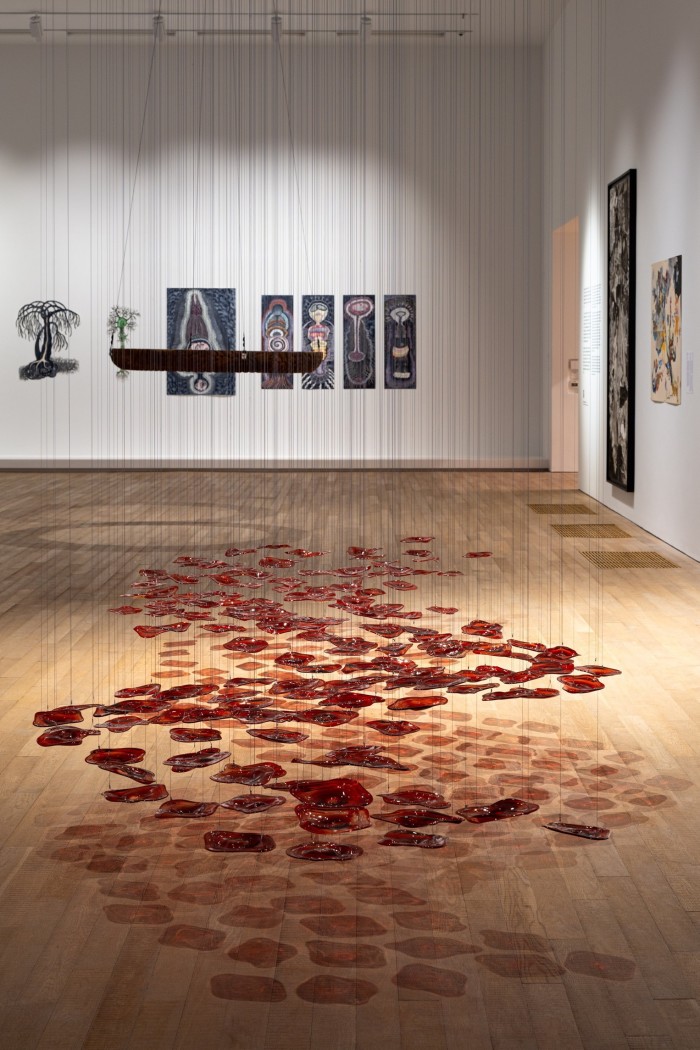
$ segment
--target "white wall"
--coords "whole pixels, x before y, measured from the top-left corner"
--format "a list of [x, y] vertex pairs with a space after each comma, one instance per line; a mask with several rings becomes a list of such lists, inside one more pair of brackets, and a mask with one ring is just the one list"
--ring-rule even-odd
[[557, 224], [578, 215], [582, 227], [582, 289], [602, 283], [605, 307], [607, 274], [606, 250], [607, 184], [631, 167], [638, 170], [637, 249], [635, 491], [627, 494], [605, 482], [606, 401], [605, 308], [602, 317], [602, 365], [599, 376], [582, 374], [582, 388], [589, 403], [581, 406], [581, 487], [611, 508], [691, 556], [700, 559], [700, 492], [697, 450], [700, 446], [700, 419], [695, 394], [690, 391], [683, 366], [682, 405], [675, 407], [651, 403], [651, 267], [654, 262], [680, 253], [683, 257], [683, 355], [693, 354], [697, 344], [700, 272], [697, 262], [700, 227], [697, 184], [700, 156], [700, 65], [700, 7], [692, 0], [665, 0], [663, 5], [647, 0], [570, 0], [564, 15], [551, 34], [545, 49], [545, 242]]
[[[148, 45], [92, 46], [69, 39], [61, 44], [0, 46], [0, 123], [0, 228], [4, 250], [0, 305], [3, 344], [0, 425], [1, 460], [142, 461], [395, 461], [457, 464], [545, 465], [548, 452], [546, 357], [541, 328], [541, 57], [539, 49], [396, 43], [282, 44], [282, 68], [272, 44], [167, 43], [157, 48], [137, 179], [134, 173], [150, 60]], [[418, 390], [386, 391], [366, 391], [307, 392], [261, 391], [259, 376], [240, 376], [234, 399], [167, 398], [164, 375], [134, 375], [120, 385], [107, 355], [106, 316], [117, 295], [124, 259], [122, 301], [142, 312], [136, 343], [157, 348], [165, 341], [165, 291], [168, 286], [224, 286], [238, 289], [238, 329], [250, 348], [259, 346], [260, 294], [294, 293], [299, 337], [302, 293], [375, 293], [379, 310], [383, 293], [416, 292], [418, 299]], [[31, 299], [56, 297], [83, 317], [69, 352], [81, 361], [77, 376], [20, 384], [16, 369], [31, 358], [31, 346], [13, 330], [17, 308]], [[127, 253], [123, 254], [133, 185], [135, 189]]]

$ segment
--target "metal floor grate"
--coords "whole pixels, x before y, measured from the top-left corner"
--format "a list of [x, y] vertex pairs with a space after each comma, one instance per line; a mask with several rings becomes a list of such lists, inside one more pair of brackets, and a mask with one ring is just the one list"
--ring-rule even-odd
[[601, 568], [653, 568], [660, 569], [679, 568], [679, 566], [657, 552], [649, 551], [580, 551], [584, 558]]
[[550, 527], [563, 537], [586, 538], [630, 538], [630, 534], [626, 532], [614, 523], [588, 524], [567, 524], [555, 523]]
[[585, 504], [575, 503], [532, 503], [528, 505], [529, 509], [538, 514], [545, 515], [572, 515], [585, 514], [589, 515], [595, 512]]

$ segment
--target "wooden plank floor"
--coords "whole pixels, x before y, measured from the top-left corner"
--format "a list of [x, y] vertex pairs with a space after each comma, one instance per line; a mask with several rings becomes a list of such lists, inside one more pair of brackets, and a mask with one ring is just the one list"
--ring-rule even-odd
[[[395, 471], [184, 472], [3, 473], [0, 705], [0, 1043], [11, 1050], [160, 1050], [352, 1050], [582, 1050], [696, 1050], [700, 1045], [700, 838], [699, 756], [700, 566], [580, 494], [571, 475]], [[232, 653], [195, 623], [187, 633], [142, 641], [131, 629], [144, 618], [114, 615], [141, 567], [175, 569], [172, 559], [184, 554], [223, 559], [225, 549], [275, 543], [330, 553], [276, 573], [349, 564], [347, 546], [381, 547], [389, 559], [412, 547], [431, 549], [441, 561], [405, 564], [464, 575], [411, 577], [418, 591], [391, 590], [383, 577], [365, 582], [424, 615], [419, 624], [456, 632], [474, 617], [503, 622], [505, 636], [575, 647], [582, 663], [603, 662], [623, 670], [596, 694], [486, 703], [477, 695], [448, 695], [450, 703], [416, 715], [421, 731], [385, 748], [411, 767], [407, 772], [291, 765], [291, 759], [355, 741], [387, 743], [362, 725], [380, 709], [378, 705], [338, 730], [313, 727], [304, 745], [268, 744], [225, 722], [223, 745], [241, 762], [279, 760], [293, 777], [356, 776], [374, 793], [373, 815], [388, 809], [380, 793], [414, 784], [444, 791], [455, 810], [470, 801], [529, 794], [542, 808], [531, 816], [484, 825], [439, 825], [449, 842], [442, 850], [383, 848], [378, 840], [392, 825], [380, 822], [343, 840], [363, 846], [364, 855], [347, 864], [293, 862], [285, 849], [309, 836], [297, 827], [291, 800], [263, 816], [241, 817], [222, 809], [211, 820], [155, 820], [155, 805], [110, 805], [100, 792], [130, 784], [83, 761], [91, 746], [143, 746], [147, 763], [174, 796], [221, 801], [240, 791], [210, 782], [208, 769], [171, 775], [161, 762], [176, 749], [162, 726], [88, 738], [80, 747], [37, 748], [33, 712], [68, 703], [108, 703], [118, 688], [152, 680], [171, 685], [269, 671], [291, 636], [267, 636], [271, 647], [258, 657]], [[272, 853], [234, 856], [206, 852], [203, 833], [215, 827], [271, 833], [278, 846]], [[582, 556], [581, 550], [662, 552], [679, 567], [671, 569], [596, 569]], [[547, 832], [541, 824], [559, 819], [612, 827], [609, 842], [588, 842]], [[550, 526], [576, 522], [621, 524], [630, 538], [563, 538]], [[528, 503], [585, 504], [589, 514], [536, 514]], [[326, 604], [297, 603], [286, 608], [309, 615], [342, 615]], [[267, 585], [244, 594], [281, 600]], [[356, 620], [342, 625], [342, 634], [361, 634]], [[491, 551], [491, 558], [464, 559], [468, 551]], [[464, 667], [489, 660], [470, 654]], [[402, 545], [407, 536], [436, 538]], [[455, 615], [426, 610], [456, 606]]]

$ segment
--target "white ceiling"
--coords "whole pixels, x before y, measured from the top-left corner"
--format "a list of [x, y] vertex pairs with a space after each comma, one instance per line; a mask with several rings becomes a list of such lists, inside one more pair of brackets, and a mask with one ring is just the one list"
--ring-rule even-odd
[[28, 32], [31, 14], [41, 14], [45, 41], [63, 36], [65, 31], [79, 35], [88, 33], [93, 40], [125, 32], [146, 37], [151, 33], [154, 13], [161, 12], [167, 34], [204, 32], [265, 40], [274, 13], [281, 17], [282, 40], [291, 43], [299, 39], [314, 40], [339, 34], [359, 36], [362, 15], [369, 19], [366, 39], [373, 44], [399, 40], [429, 42], [461, 41], [473, 44], [539, 44], [569, 0], [150, 0], [125, 0], [0, 0], [0, 41], [33, 42]]

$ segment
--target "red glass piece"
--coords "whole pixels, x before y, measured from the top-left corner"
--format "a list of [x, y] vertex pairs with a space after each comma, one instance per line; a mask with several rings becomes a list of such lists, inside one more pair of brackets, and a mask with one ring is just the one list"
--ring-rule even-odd
[[123, 763], [113, 762], [107, 762], [103, 763], [99, 763], [97, 767], [111, 774], [121, 775], [140, 783], [147, 784], [152, 784], [155, 780], [155, 773], [151, 771], [135, 766]]
[[515, 647], [539, 653], [546, 651], [546, 646], [542, 643], [528, 642], [512, 638], [508, 640], [509, 644]]
[[73, 723], [78, 723], [83, 721], [83, 716], [81, 713], [81, 706], [64, 706], [54, 708], [49, 711], [39, 711], [35, 713], [33, 725], [42, 728], [57, 727]]
[[158, 697], [158, 700], [176, 701], [198, 697], [216, 690], [218, 687], [210, 683], [205, 684], [185, 684], [172, 687], [161, 692]]
[[328, 767], [344, 765], [355, 765], [373, 768], [390, 769], [397, 771], [407, 771], [409, 767], [404, 766], [389, 756], [381, 754], [381, 745], [355, 745], [329, 751], [316, 760], [302, 759], [294, 759], [298, 762]]
[[211, 621], [211, 613], [192, 611], [185, 611], [183, 614], [186, 619], [191, 622], [206, 621]]
[[141, 638], [153, 638], [163, 633], [172, 632], [178, 633], [186, 631], [192, 626], [187, 620], [170, 624], [157, 626], [141, 625], [134, 626], [134, 630]]
[[[154, 725], [172, 725], [180, 721], [182, 712], [181, 709], [175, 708], [170, 708], [166, 710], [148, 720], [149, 724]], [[210, 718], [214, 717], [213, 711], [209, 716]]]
[[372, 548], [356, 546], [351, 546], [347, 548], [347, 554], [352, 558], [370, 558], [378, 554], [381, 548]]
[[400, 540], [401, 543], [426, 543], [430, 542], [436, 538], [432, 536], [411, 536], [409, 537], [405, 537]]
[[400, 825], [405, 828], [414, 829], [443, 822], [457, 824], [461, 823], [463, 819], [434, 810], [422, 808], [405, 808], [386, 813], [373, 814], [373, 818]]
[[362, 855], [363, 851], [360, 846], [334, 843], [326, 843], [306, 842], [290, 848], [286, 850], [287, 855], [296, 860], [313, 861], [333, 861], [342, 862], [352, 860]]
[[581, 674], [579, 675], [563, 675], [558, 677], [558, 681], [562, 683], [564, 689], [567, 693], [578, 694], [596, 691], [603, 689], [604, 685], [599, 679], [587, 674]]
[[394, 643], [379, 647], [379, 651], [393, 657], [403, 656], [410, 651], [412, 647], [412, 643]]
[[368, 810], [364, 808], [320, 809], [313, 806], [301, 804], [295, 807], [295, 812], [302, 829], [313, 833], [322, 835], [361, 830], [369, 827], [371, 822]]
[[224, 808], [229, 809], [245, 814], [256, 814], [284, 804], [286, 800], [283, 796], [275, 795], [270, 796], [249, 794], [250, 795], [242, 795], [233, 797], [219, 804]]
[[288, 568], [294, 566], [294, 560], [292, 559], [273, 557], [265, 557], [259, 560], [259, 565], [263, 567]]
[[348, 691], [349, 692], [341, 692], [319, 701], [319, 706], [334, 707], [356, 710], [381, 702], [381, 697], [371, 694]]
[[309, 738], [308, 734], [299, 731], [275, 729], [248, 729], [247, 733], [252, 736], [275, 743], [298, 743]]
[[609, 829], [601, 827], [559, 822], [551, 822], [543, 825], [546, 829], [569, 835], [580, 837], [593, 840], [607, 840], [611, 833]]
[[407, 549], [404, 553], [409, 556], [422, 559], [432, 557], [432, 551], [427, 549], [413, 548], [411, 549]]
[[445, 847], [447, 841], [446, 836], [421, 833], [416, 831], [404, 830], [387, 832], [382, 839], [379, 840], [379, 845], [390, 846], [409, 846], [432, 849]]
[[243, 833], [220, 830], [206, 832], [204, 839], [205, 848], [209, 851], [231, 853], [252, 852], [257, 853], [268, 852], [276, 848], [276, 843], [272, 836], [255, 833]]
[[286, 775], [286, 770], [275, 762], [262, 762], [241, 766], [230, 764], [209, 778], [220, 783], [236, 783], [248, 786], [263, 786], [276, 779]]
[[298, 668], [304, 667], [306, 665], [313, 663], [316, 658], [314, 654], [309, 654], [293, 651], [289, 651], [274, 659], [274, 663], [279, 666]]
[[393, 624], [372, 625], [365, 624], [360, 624], [361, 628], [378, 636], [389, 639], [397, 637], [407, 629], [399, 625]]
[[492, 556], [492, 552], [484, 551], [479, 551], [477, 552], [467, 552], [463, 557], [470, 559], [474, 559], [490, 557]]
[[154, 699], [143, 697], [136, 697], [132, 699], [126, 699], [110, 705], [97, 705], [94, 710], [94, 717], [99, 718], [109, 716], [137, 714], [153, 714], [158, 713], [168, 706], [169, 701], [159, 698]]
[[137, 726], [148, 724], [148, 719], [141, 718], [136, 715], [125, 715], [111, 718], [101, 725], [101, 728], [107, 729], [111, 732], [126, 732]]
[[462, 626], [462, 632], [468, 635], [493, 638], [498, 639], [502, 638], [502, 625], [500, 624], [478, 619], [474, 619], [469, 624]]
[[407, 581], [399, 580], [392, 580], [386, 585], [395, 590], [404, 591], [408, 591], [417, 590], [417, 585], [414, 584]]
[[332, 708], [322, 709], [323, 710], [315, 709], [294, 712], [294, 720], [301, 721], [328, 727], [334, 727], [345, 724], [358, 717], [358, 712], [349, 710], [336, 710]]
[[[481, 699], [484, 701], [488, 701], [536, 697], [538, 694], [538, 690], [518, 687], [505, 690], [498, 690], [484, 693]], [[544, 690], [546, 695], [557, 695], [557, 690]]]
[[488, 805], [479, 805], [467, 806], [457, 812], [465, 817], [470, 823], [484, 823], [507, 818], [520, 816], [532, 813], [539, 809], [539, 806], [532, 802], [528, 802], [517, 798], [505, 798]]
[[223, 648], [231, 651], [245, 653], [257, 653], [262, 651], [268, 647], [269, 643], [261, 639], [234, 639], [224, 644]]
[[409, 788], [382, 795], [382, 799], [387, 803], [399, 805], [424, 805], [436, 809], [448, 808], [449, 804], [440, 793], [428, 789], [416, 788]]
[[114, 694], [115, 698], [122, 699], [128, 699], [141, 696], [146, 696], [160, 693], [161, 687], [159, 683], [148, 683], [142, 685], [124, 688], [117, 690]]
[[590, 675], [597, 678], [619, 675], [622, 673], [620, 670], [601, 665], [591, 664], [593, 665], [584, 665], [576, 668], [576, 671]]
[[242, 554], [246, 554], [255, 553], [256, 548], [246, 548], [242, 549], [235, 547], [231, 547], [224, 552], [226, 557], [234, 557]]
[[199, 579], [198, 576], [179, 574], [170, 574], [169, 578], [176, 582], [183, 583], [197, 583]]
[[140, 612], [142, 608], [128, 605], [124, 605], [119, 607], [109, 608], [107, 611], [112, 613], [124, 615], [133, 615]]
[[75, 746], [80, 745], [87, 736], [100, 734], [99, 730], [91, 729], [89, 730], [71, 727], [65, 728], [52, 728], [48, 729], [37, 738], [37, 744], [42, 747], [59, 746]]
[[431, 611], [439, 614], [446, 615], [451, 615], [456, 613], [460, 610], [456, 607], [443, 607], [434, 605], [428, 607], [428, 611]]
[[290, 549], [290, 553], [298, 557], [304, 558], [319, 557], [325, 554], [330, 552], [326, 551], [308, 551], [302, 548]]
[[409, 710], [416, 711], [428, 709], [437, 706], [448, 704], [448, 698], [441, 696], [421, 696], [419, 697], [411, 697], [399, 699], [394, 701], [388, 705], [388, 709], [394, 711]]
[[217, 804], [212, 802], [201, 802], [183, 799], [170, 799], [161, 805], [154, 815], [158, 818], [206, 818], [214, 814], [217, 808]]
[[389, 737], [399, 737], [417, 732], [422, 728], [411, 722], [403, 720], [371, 720], [366, 723], [367, 727]]
[[291, 794], [301, 802], [320, 809], [331, 809], [362, 808], [367, 806], [373, 801], [373, 797], [363, 786], [359, 781], [349, 778], [336, 778], [327, 780], [297, 780], [289, 781], [286, 785]]
[[262, 545], [257, 549], [262, 550], [268, 549], [271, 550], [289, 548], [290, 545], [286, 543], [272, 543], [268, 544]]
[[138, 787], [130, 788], [109, 790], [102, 793], [105, 799], [110, 802], [133, 803], [153, 801], [159, 801], [168, 797], [168, 791], [164, 784], [151, 784]]
[[222, 735], [218, 730], [210, 728], [193, 729], [177, 728], [170, 730], [170, 736], [172, 740], [179, 742], [198, 742], [220, 740]]
[[229, 751], [223, 751], [218, 748], [213, 747], [200, 750], [201, 751], [172, 756], [164, 760], [164, 764], [170, 767], [173, 772], [186, 772], [194, 768], [199, 768], [215, 764], [231, 756]]
[[98, 748], [91, 751], [85, 758], [85, 763], [99, 765], [109, 762], [124, 763], [142, 762], [146, 754], [143, 748], [129, 747], [123, 748]]

